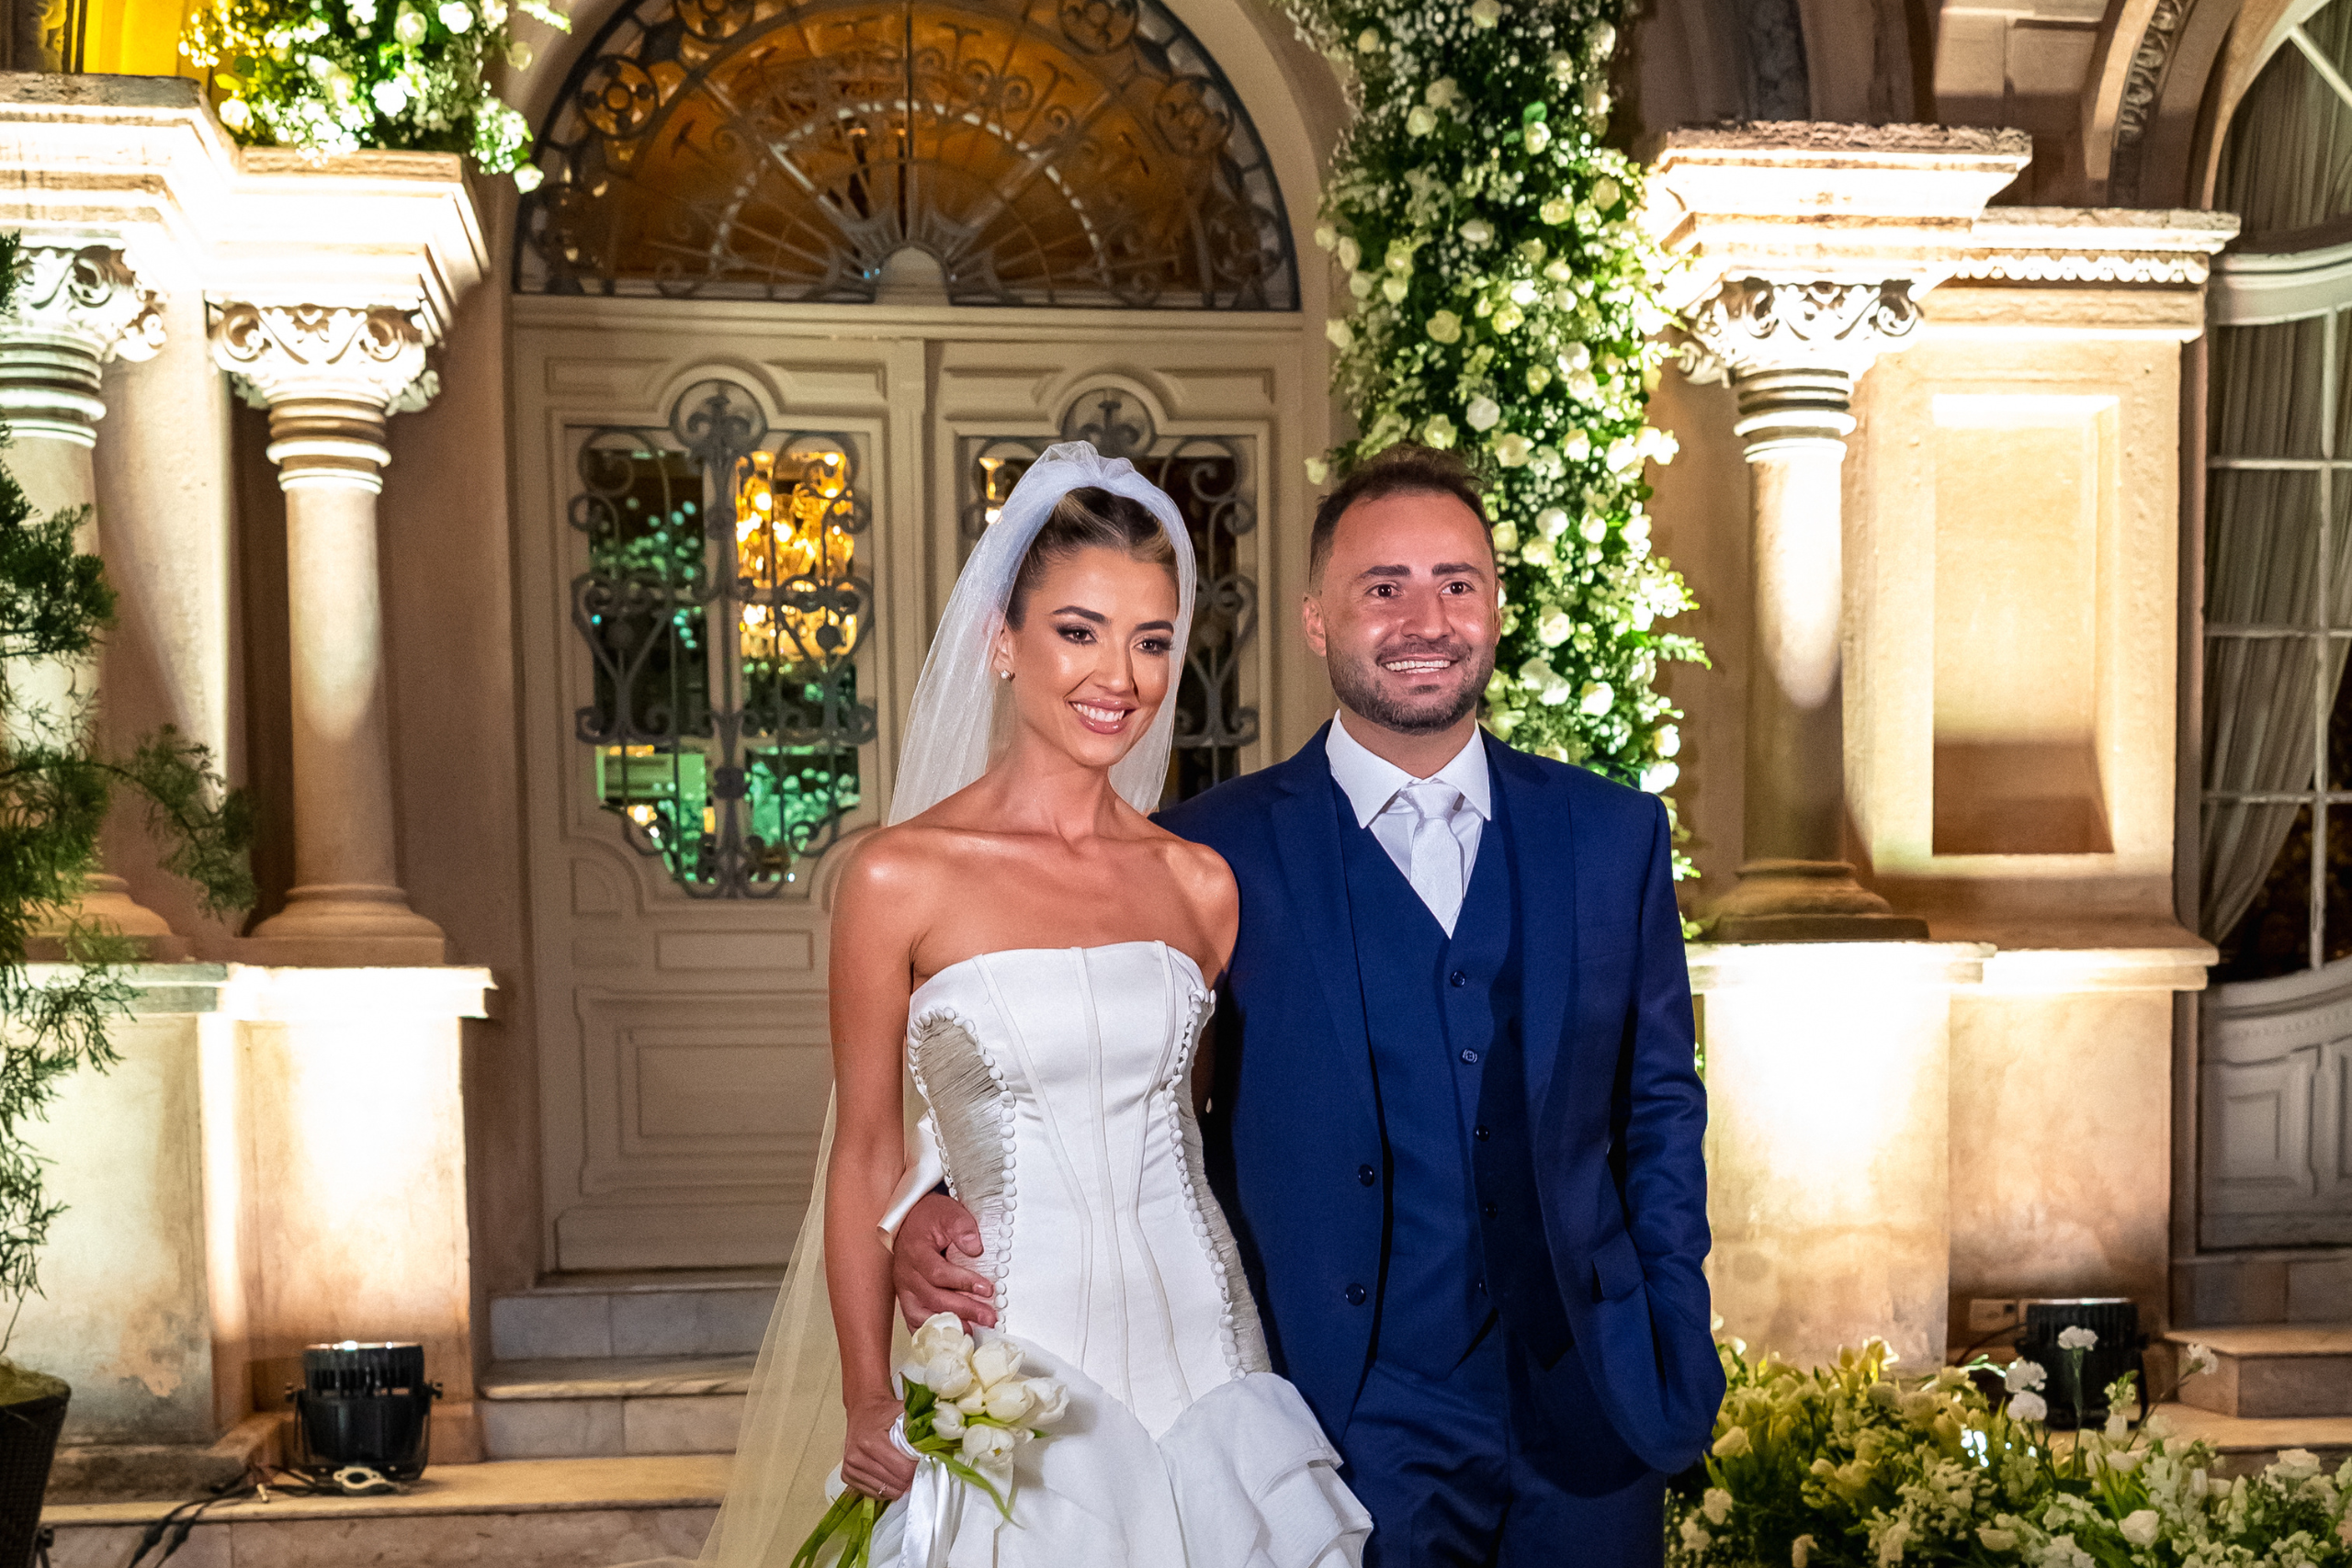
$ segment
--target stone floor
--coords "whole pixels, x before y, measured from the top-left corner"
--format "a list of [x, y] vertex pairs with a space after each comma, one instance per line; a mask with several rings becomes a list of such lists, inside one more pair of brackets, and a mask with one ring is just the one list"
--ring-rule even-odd
[[2155, 1411], [2170, 1424], [2174, 1436], [2180, 1440], [2201, 1439], [2211, 1444], [2222, 1454], [2223, 1473], [2236, 1474], [2257, 1471], [2271, 1462], [2281, 1450], [2303, 1448], [2316, 1454], [2331, 1470], [2352, 1454], [2352, 1416], [2280, 1418], [2234, 1417], [2185, 1404], [2167, 1403]]
[[[732, 1460], [725, 1454], [500, 1461], [432, 1469], [407, 1495], [379, 1498], [279, 1497], [226, 1505], [209, 1511], [171, 1562], [186, 1568], [605, 1568], [695, 1557], [715, 1515]], [[119, 1503], [51, 1507], [43, 1518], [58, 1531], [52, 1568], [119, 1568], [130, 1559], [146, 1525], [170, 1511], [167, 1503]]]

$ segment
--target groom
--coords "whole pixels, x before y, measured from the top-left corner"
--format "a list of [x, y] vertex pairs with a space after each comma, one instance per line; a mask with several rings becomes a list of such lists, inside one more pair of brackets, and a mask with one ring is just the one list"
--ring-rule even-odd
[[[1508, 747], [1476, 724], [1499, 637], [1497, 567], [1477, 486], [1450, 455], [1403, 445], [1355, 468], [1317, 508], [1302, 619], [1306, 644], [1326, 660], [1340, 714], [1292, 759], [1169, 809], [1164, 826], [1221, 852], [1240, 883], [1242, 922], [1219, 1008], [1206, 1136], [1212, 1170], [1261, 1302], [1275, 1367], [1298, 1386], [1348, 1461], [1344, 1475], [1376, 1521], [1365, 1561], [1375, 1568], [1658, 1563], [1664, 1479], [1701, 1455], [1724, 1386], [1710, 1333], [1701, 1084], [1664, 807], [1655, 798]], [[910, 1322], [943, 1309], [975, 1317], [977, 1229], [951, 1198], [931, 1196], [899, 1231], [897, 1282]]]

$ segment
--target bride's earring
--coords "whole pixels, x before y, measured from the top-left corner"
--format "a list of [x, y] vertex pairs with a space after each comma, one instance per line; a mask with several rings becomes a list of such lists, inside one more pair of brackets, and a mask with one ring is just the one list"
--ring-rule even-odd
[[1001, 681], [1009, 682], [1013, 679], [1013, 672], [1009, 670], [999, 670], [997, 673]]

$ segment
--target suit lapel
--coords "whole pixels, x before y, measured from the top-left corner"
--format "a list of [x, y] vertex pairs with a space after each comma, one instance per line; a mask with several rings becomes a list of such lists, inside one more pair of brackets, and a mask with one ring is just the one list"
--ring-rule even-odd
[[1555, 789], [1528, 757], [1489, 736], [1486, 739], [1491, 773], [1504, 797], [1514, 859], [1514, 880], [1521, 903], [1523, 1043], [1531, 1111], [1540, 1116], [1557, 1060], [1576, 983], [1577, 925], [1575, 843], [1566, 790]]
[[1324, 751], [1322, 729], [1283, 767], [1284, 793], [1272, 810], [1277, 852], [1301, 928], [1301, 942], [1325, 995], [1340, 1058], [1338, 1067], [1363, 1094], [1367, 1110], [1377, 1111], [1369, 1072], [1369, 1038], [1358, 964], [1358, 951], [1347, 888], [1339, 820], [1332, 799], [1333, 786]]

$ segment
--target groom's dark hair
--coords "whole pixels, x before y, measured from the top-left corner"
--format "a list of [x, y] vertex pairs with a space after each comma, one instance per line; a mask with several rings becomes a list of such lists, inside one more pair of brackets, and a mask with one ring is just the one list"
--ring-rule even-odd
[[1354, 505], [1399, 494], [1435, 494], [1453, 497], [1469, 509], [1484, 528], [1491, 528], [1477, 479], [1467, 465], [1453, 453], [1412, 443], [1401, 443], [1389, 446], [1354, 467], [1317, 504], [1310, 535], [1309, 583], [1319, 585], [1341, 516]]

